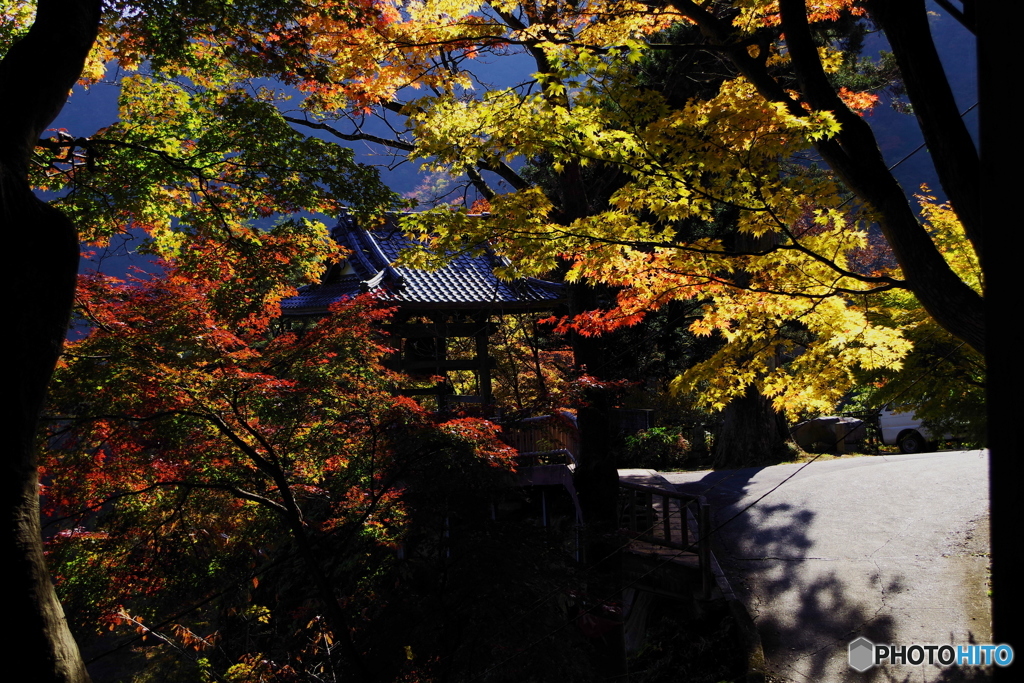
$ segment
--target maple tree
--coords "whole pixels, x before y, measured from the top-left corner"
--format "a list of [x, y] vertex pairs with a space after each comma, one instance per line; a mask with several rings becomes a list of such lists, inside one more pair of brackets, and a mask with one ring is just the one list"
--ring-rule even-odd
[[[726, 247], [710, 233], [702, 240], [680, 222], [708, 223], [721, 206], [743, 207], [752, 185], [732, 182], [731, 175], [746, 175], [780, 187], [768, 191], [764, 208], [746, 207], [740, 234], [765, 234], [809, 211], [797, 198], [835, 194], [834, 187], [798, 171], [776, 183], [780, 160], [806, 147], [808, 130], [789, 130], [756, 102], [737, 80], [705, 88], [706, 102], [670, 103], [652, 88], [639, 87], [634, 66], [642, 37], [681, 18], [669, 9], [654, 15], [628, 3], [604, 3], [572, 10], [488, 7], [480, 11], [494, 32], [535, 58], [537, 80], [477, 96], [458, 88], [468, 77], [460, 72], [446, 90], [404, 104], [413, 122], [410, 137], [387, 144], [433, 160], [433, 168], [457, 173], [465, 169], [491, 206], [488, 219], [465, 219], [446, 210], [410, 217], [406, 223], [420, 232], [436, 254], [495, 239], [517, 268], [537, 275], [568, 259], [570, 281], [619, 287], [618, 304], [598, 311], [600, 297], [577, 287], [576, 316], [563, 327], [589, 336], [639, 322], [648, 311], [676, 298], [704, 299], [706, 312], [694, 329], [702, 334], [725, 331], [730, 343], [682, 380], [689, 385], [710, 384], [700, 394], [717, 410], [749, 394], [754, 383], [790, 413], [831, 405], [853, 381], [852, 367], [859, 363], [881, 365], [899, 358], [905, 345], [891, 329], [859, 334], [868, 322], [841, 299], [826, 265], [792, 252], [761, 257]], [[599, 428], [608, 421], [599, 416], [583, 429], [588, 466], [610, 460], [599, 455], [611, 440]], [[591, 371], [607, 367], [607, 342], [576, 338], [576, 360]], [[507, 165], [514, 157], [539, 157], [554, 168], [542, 186], [534, 184]], [[844, 239], [851, 248], [859, 238], [841, 225], [815, 239], [806, 225], [801, 231], [807, 253]], [[822, 352], [801, 354], [801, 362], [782, 367], [777, 358], [817, 334]], [[805, 317], [812, 330], [800, 340], [788, 333], [789, 320]], [[721, 139], [706, 140], [712, 130], [697, 108], [717, 112]], [[490, 171], [518, 192], [498, 194], [483, 181]], [[465, 46], [456, 46], [450, 69], [465, 68]], [[501, 48], [492, 34], [474, 43], [476, 50]], [[342, 139], [375, 139], [356, 130]], [[795, 376], [818, 378], [810, 386], [791, 379]], [[787, 301], [778, 296], [780, 286], [795, 295]], [[736, 274], [758, 272], [757, 283]], [[695, 180], [700, 187], [691, 192], [683, 186]], [[750, 456], [743, 449], [730, 448], [740, 458]], [[804, 282], [790, 273], [807, 270]], [[314, 120], [308, 125], [337, 131]], [[594, 409], [602, 399], [590, 397]]]
[[[400, 381], [380, 361], [391, 352], [374, 326], [389, 315], [367, 298], [340, 302], [328, 317], [295, 330], [270, 334], [283, 292], [281, 265], [305, 259], [308, 247], [281, 228], [263, 233], [260, 246], [232, 250], [219, 241], [198, 239], [160, 275], [121, 279], [96, 274], [84, 277], [78, 292], [78, 318], [89, 330], [84, 338], [68, 344], [51, 388], [52, 428], [44, 434], [43, 468], [49, 517], [64, 520], [49, 549], [66, 603], [81, 608], [73, 616], [85, 626], [127, 626], [185, 649], [218, 649], [205, 662], [231, 680], [252, 680], [259, 675], [326, 676], [372, 680], [406, 658], [367, 654], [357, 642], [375, 638], [376, 614], [387, 610], [385, 577], [395, 572], [395, 548], [415, 541], [433, 521], [442, 529], [458, 505], [442, 505], [440, 520], [426, 520], [439, 507], [428, 499], [456, 494], [475, 505], [477, 497], [504, 485], [515, 451], [496, 439], [496, 426], [477, 418], [438, 419], [395, 391]], [[198, 606], [224, 592], [229, 595], [162, 628], [155, 623], [182, 609], [182, 595]], [[388, 653], [413, 639], [375, 647]], [[238, 636], [239, 621], [246, 623], [248, 638]], [[397, 570], [410, 581], [413, 568]], [[261, 579], [273, 587], [260, 592]]]
[[[950, 267], [911, 201], [887, 168], [866, 114], [879, 97], [861, 89], [873, 74], [897, 72], [918, 117], [937, 172], [972, 249], [981, 249], [976, 150], [959, 114], [933, 44], [923, 2], [892, 9], [881, 2], [794, 1], [777, 3], [576, 3], [394, 3], [402, 20], [376, 27], [367, 36], [390, 61], [417, 59], [426, 67], [401, 85], [430, 87], [423, 97], [409, 89], [380, 104], [392, 131], [396, 113], [407, 115], [408, 127], [397, 137], [385, 137], [367, 128], [365, 106], [351, 112], [346, 96], [322, 97], [291, 121], [345, 141], [366, 140], [427, 161], [429, 169], [461, 176], [488, 201], [491, 217], [473, 220], [447, 208], [408, 218], [407, 227], [421, 235], [432, 253], [471, 248], [488, 239], [524, 273], [541, 273], [569, 262], [568, 277], [577, 281], [574, 317], [563, 328], [591, 335], [640, 321], [650, 309], [680, 298], [705, 301], [705, 312], [692, 329], [727, 341], [713, 358], [683, 373], [677, 386], [696, 388], [710, 410], [749, 404], [748, 417], [735, 416], [730, 434], [737, 435], [752, 413], [763, 417], [775, 409], [791, 416], [830, 409], [858, 380], [857, 367], [869, 371], [899, 364], [912, 345], [899, 329], [870, 318], [867, 299], [892, 289], [908, 289], [938, 324], [980, 352], [984, 347], [981, 297]], [[649, 48], [674, 50], [697, 68], [686, 75], [704, 83], [686, 102], [674, 101], [637, 80], [635, 64]], [[836, 26], [871, 19], [889, 39], [893, 55], [878, 65], [844, 56]], [[871, 224], [879, 225], [900, 269], [868, 273], [849, 260], [864, 245]], [[515, 53], [530, 61], [529, 76], [510, 86], [494, 87], [477, 63]], [[722, 206], [737, 212], [734, 242], [687, 228], [686, 223], [708, 223]], [[601, 462], [605, 420], [587, 418], [587, 407], [580, 413], [585, 447]], [[517, 161], [533, 157], [553, 165], [553, 183], [542, 186], [515, 170]], [[576, 360], [589, 368], [603, 365], [600, 344], [576, 337]], [[674, 22], [698, 29], [683, 45], [652, 44]], [[612, 306], [586, 288], [597, 282], [622, 289]], [[746, 431], [786, 436], [778, 417]], [[811, 169], [811, 161], [825, 162], [832, 174]], [[721, 444], [741, 454], [747, 444]]]
[[[783, 410], [826, 409], [852, 384], [851, 366], [877, 367], [897, 362], [908, 346], [893, 330], [872, 326], [850, 299], [905, 284], [896, 274], [865, 275], [850, 269], [846, 255], [864, 243], [863, 221], [876, 217], [869, 212], [851, 215], [838, 210], [840, 187], [834, 180], [793, 167], [782, 172], [779, 162], [841, 134], [842, 127], [831, 111], [766, 106], [755, 85], [740, 77], [725, 81], [712, 98], [694, 100], [673, 109], [658, 93], [635, 87], [628, 61], [580, 49], [567, 40], [544, 46], [550, 68], [537, 92], [521, 96], [513, 88], [468, 101], [435, 96], [412, 104], [418, 152], [457, 172], [481, 158], [545, 154], [561, 174], [562, 189], [553, 196], [532, 186], [489, 198], [492, 215], [487, 221], [455, 218], [442, 211], [409, 218], [439, 251], [455, 249], [467, 241], [495, 238], [519, 269], [547, 270], [565, 256], [571, 261], [568, 279], [585, 279], [621, 287], [616, 307], [588, 313], [566, 322], [584, 335], [639, 321], [649, 308], [675, 298], [703, 298], [708, 304], [694, 331], [721, 334], [729, 341], [715, 358], [683, 375], [685, 384], [705, 381], [718, 391], [705, 394], [711, 407], [719, 407], [754, 382]], [[629, 180], [611, 196], [609, 207], [568, 207], [569, 202], [585, 203], [592, 194], [569, 183], [584, 164], [602, 164], [623, 169]], [[691, 238], [680, 221], [709, 221], [716, 206], [735, 206], [740, 233], [759, 239], [744, 249], [730, 249], [714, 238]], [[786, 334], [795, 321], [807, 334]]]
[[[878, 96], [850, 89], [850, 63], [825, 30], [839, 19], [869, 15], [889, 37], [907, 94], [919, 117], [940, 178], [972, 249], [978, 249], [976, 153], [954, 103], [934, 49], [922, 4], [893, 11], [874, 3], [799, 2], [699, 5], [681, 2], [655, 8], [640, 3], [598, 2], [568, 7], [555, 4], [423, 4], [380, 31], [379, 43], [408, 56], [441, 46], [428, 95], [384, 103], [384, 110], [409, 115], [407, 136], [386, 141], [361, 129], [361, 119], [343, 118], [344, 101], [321, 100], [296, 122], [351, 140], [370, 140], [429, 161], [430, 168], [467, 176], [489, 203], [491, 217], [476, 220], [444, 208], [406, 220], [436, 254], [492, 240], [521, 272], [545, 272], [568, 260], [568, 279], [620, 287], [617, 304], [567, 319], [565, 326], [587, 335], [638, 322], [647, 311], [677, 297], [706, 301], [705, 314], [692, 326], [696, 333], [721, 335], [727, 342], [715, 357], [683, 374], [679, 385], [703, 386], [708, 408], [720, 408], [754, 388], [790, 415], [829, 409], [856, 380], [854, 367], [877, 368], [898, 363], [910, 346], [894, 327], [873, 324], [861, 303], [871, 295], [898, 288], [911, 290], [934, 320], [978, 350], [983, 349], [980, 296], [948, 265], [922, 219], [885, 165], [865, 114]], [[706, 53], [725, 75], [723, 83], [680, 103], [638, 83], [634, 66], [653, 36], [674, 22], [688, 22], [698, 30], [682, 48], [691, 57]], [[517, 49], [534, 60], [534, 74], [517, 85], [476, 92], [472, 60]], [[901, 269], [867, 274], [848, 260], [864, 243], [871, 223], [878, 223]], [[694, 233], [685, 223], [708, 222], [722, 206], [734, 209], [741, 245]], [[541, 157], [555, 169], [554, 185], [539, 187], [513, 169], [513, 159]], [[825, 176], [798, 160], [815, 154], [835, 172]], [[602, 176], [617, 175], [610, 199], [593, 182]], [[446, 16], [444, 33], [424, 33], [436, 29], [436, 16]], [[850, 203], [841, 194], [852, 191], [859, 201]], [[510, 191], [491, 188], [488, 177]]]
[[[24, 304], [14, 316], [13, 390], [18, 402], [5, 493], [4, 543], [12, 557], [12, 615], [22, 625], [12, 646], [34, 663], [37, 680], [88, 680], [52, 589], [39, 536], [36, 458], [33, 436], [51, 372], [60, 353], [74, 294], [79, 238], [100, 241], [129, 227], [147, 231], [153, 251], [173, 255], [187, 246], [189, 236], [215, 237], [223, 242], [260, 243], [256, 219], [283, 214], [300, 234], [304, 229], [300, 212], [336, 210], [342, 202], [372, 208], [392, 200], [374, 174], [354, 163], [349, 152], [295, 135], [265, 98], [256, 80], [268, 77], [289, 77], [322, 59], [301, 38], [313, 17], [330, 16], [363, 24], [368, 17], [384, 20], [371, 5], [274, 1], [230, 2], [102, 2], [98, 0], [42, 0], [34, 2], [4, 2], [0, 31], [0, 83], [9, 100], [0, 117], [0, 176], [3, 225], [19, 258], [9, 274], [16, 295]], [[124, 79], [121, 120], [87, 138], [78, 132], [54, 131], [41, 141], [77, 81], [94, 82], [114, 63]], [[309, 260], [294, 266], [301, 272], [325, 252], [319, 247], [308, 251]], [[56, 199], [46, 203], [35, 196], [35, 189], [49, 190]], [[304, 243], [327, 243], [323, 229]]]
[[[857, 272], [846, 255], [863, 245], [867, 221], [893, 222], [876, 205], [841, 210], [840, 182], [794, 165], [782, 170], [778, 164], [816, 146], [827, 162], [839, 135], [869, 132], [858, 113], [877, 98], [842, 87], [833, 95], [843, 111], [800, 104], [793, 51], [779, 48], [780, 14], [771, 6], [745, 8], [732, 18], [734, 27], [752, 26], [749, 45], [742, 58], [717, 43], [707, 28], [723, 21], [685, 4], [655, 10], [640, 4], [613, 2], [574, 7], [428, 4], [402, 14], [404, 20], [377, 28], [376, 43], [389, 53], [426, 62], [424, 50], [444, 49], [432, 72], [412, 72], [402, 84], [431, 85], [434, 93], [402, 102], [386, 100], [383, 110], [410, 115], [409, 136], [389, 140], [362, 130], [354, 117], [350, 133], [327, 121], [346, 112], [353, 94], [339, 88], [334, 101], [321, 92], [293, 122], [349, 140], [367, 139], [430, 161], [432, 168], [468, 176], [488, 202], [492, 216], [475, 220], [444, 209], [410, 217], [406, 225], [420, 232], [434, 253], [459, 250], [492, 239], [522, 272], [544, 272], [569, 259], [567, 278], [623, 288], [613, 308], [575, 316], [570, 327], [587, 335], [640, 321], [645, 311], [674, 298], [698, 298], [708, 302], [694, 332], [722, 334], [728, 342], [713, 359], [687, 373], [682, 383], [710, 382], [709, 406], [717, 409], [755, 384], [779, 409], [792, 413], [828, 409], [853, 382], [852, 368], [889, 366], [904, 354], [908, 345], [891, 329], [872, 326], [853, 302], [858, 295], [914, 285], [913, 275]], [[703, 33], [693, 46], [733, 60], [732, 75], [715, 91], [678, 104], [637, 82], [633, 66], [650, 34], [681, 20], [695, 22]], [[537, 73], [520, 85], [473, 94], [469, 59], [518, 47], [535, 60]], [[748, 248], [730, 248], [713, 238], [693, 238], [680, 221], [708, 221], [722, 205], [735, 208], [739, 233], [755, 240]], [[508, 165], [514, 158], [548, 159], [557, 174], [553, 188], [532, 185]], [[587, 165], [616, 169], [623, 178], [610, 198], [604, 198], [583, 180]], [[807, 69], [835, 73], [843, 63], [842, 54], [825, 44]], [[810, 8], [811, 22], [826, 23], [843, 12], [863, 12], [847, 3], [827, 3]], [[484, 181], [491, 172], [515, 191], [500, 194]], [[770, 82], [786, 99], [764, 101]], [[913, 217], [912, 234], [928, 237], [918, 218]], [[439, 29], [434, 15], [453, 17]], [[793, 335], [794, 321], [808, 334]]]
[[[900, 368], [882, 368], [864, 375], [859, 400], [866, 403], [864, 409], [875, 409], [887, 403], [911, 406], [916, 416], [924, 420], [933, 434], [951, 434], [975, 444], [985, 443], [986, 424], [984, 390], [987, 382], [984, 357], [937, 325], [925, 312], [912, 293], [901, 289], [885, 293], [875, 301], [873, 315], [891, 326], [900, 328], [913, 345]], [[917, 197], [923, 218], [930, 233], [949, 264], [965, 282], [977, 291], [981, 292], [982, 278], [978, 258], [963, 235], [963, 227], [948, 202], [938, 203], [925, 186]]]

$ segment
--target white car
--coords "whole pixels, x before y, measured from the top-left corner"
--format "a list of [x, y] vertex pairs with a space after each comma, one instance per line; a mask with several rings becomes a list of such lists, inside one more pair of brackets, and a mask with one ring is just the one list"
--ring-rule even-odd
[[897, 445], [901, 453], [916, 453], [923, 452], [928, 449], [933, 438], [932, 434], [915, 415], [910, 409], [901, 409], [890, 404], [884, 407], [878, 414], [878, 423], [881, 433], [882, 443], [886, 445]]

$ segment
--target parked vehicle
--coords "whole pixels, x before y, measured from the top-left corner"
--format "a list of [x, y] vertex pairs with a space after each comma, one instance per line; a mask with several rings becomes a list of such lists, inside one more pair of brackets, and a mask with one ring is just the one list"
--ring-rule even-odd
[[931, 432], [923, 425], [923, 421], [917, 418], [912, 410], [889, 404], [878, 413], [878, 425], [880, 430], [882, 443], [886, 445], [897, 445], [901, 453], [918, 453], [934, 448], [934, 438]]

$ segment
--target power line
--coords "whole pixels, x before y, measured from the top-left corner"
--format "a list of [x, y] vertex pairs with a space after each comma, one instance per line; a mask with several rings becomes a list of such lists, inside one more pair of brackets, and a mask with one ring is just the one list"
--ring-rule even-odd
[[[920, 145], [893, 164], [886, 169], [891, 171], [906, 161], [918, 152], [927, 147], [927, 143], [923, 141]], [[959, 114], [962, 119], [967, 114], [978, 106], [980, 102], [976, 102]], [[857, 195], [853, 195], [841, 203], [837, 208], [840, 208], [854, 199]]]

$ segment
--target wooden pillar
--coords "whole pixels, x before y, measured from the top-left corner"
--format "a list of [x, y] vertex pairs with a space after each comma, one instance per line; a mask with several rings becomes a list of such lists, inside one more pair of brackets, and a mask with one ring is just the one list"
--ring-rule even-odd
[[447, 343], [446, 318], [444, 314], [434, 315], [433, 321], [436, 327], [437, 333], [435, 348], [435, 360], [437, 364], [435, 368], [435, 374], [443, 377], [436, 385], [437, 406], [438, 412], [444, 412], [447, 408], [447, 392], [446, 381], [447, 375], [444, 363], [447, 359]]
[[478, 363], [478, 382], [482, 409], [486, 410], [486, 406], [490, 406], [492, 402], [492, 384], [490, 362], [488, 350], [488, 333], [489, 329], [488, 320], [489, 316], [485, 314], [476, 318], [480, 325], [480, 329], [475, 336], [476, 348], [476, 359]]

